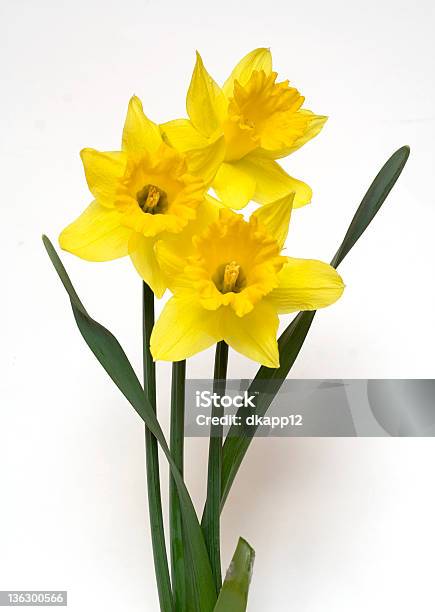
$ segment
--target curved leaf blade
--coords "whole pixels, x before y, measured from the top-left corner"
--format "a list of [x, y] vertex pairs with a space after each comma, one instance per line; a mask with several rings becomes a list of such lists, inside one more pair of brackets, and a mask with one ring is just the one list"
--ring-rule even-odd
[[168, 461], [172, 476], [178, 492], [186, 536], [191, 550], [192, 564], [190, 568], [201, 605], [200, 611], [212, 612], [216, 600], [216, 593], [209, 560], [201, 528], [192, 502], [182, 477], [172, 457], [163, 432], [141, 385], [124, 351], [118, 341], [109, 330], [90, 317], [78, 296], [56, 251], [48, 238], [43, 235], [43, 242], [52, 263], [69, 296], [75, 319], [78, 327], [84, 339], [93, 353], [116, 385], [146, 424], [159, 443]]
[[245, 612], [247, 607], [248, 593], [251, 580], [255, 556], [255, 552], [247, 542], [243, 538], [239, 538], [238, 544], [229, 567], [215, 607], [213, 612]]
[[333, 259], [331, 265], [336, 268], [341, 262], [365, 231], [377, 213], [399, 177], [408, 159], [410, 152], [409, 146], [403, 146], [394, 153], [383, 166], [371, 184], [354, 216], [343, 241]]

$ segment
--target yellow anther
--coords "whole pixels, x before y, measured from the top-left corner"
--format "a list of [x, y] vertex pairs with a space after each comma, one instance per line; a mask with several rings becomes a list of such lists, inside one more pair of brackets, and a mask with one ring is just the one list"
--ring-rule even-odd
[[234, 260], [225, 266], [224, 273], [222, 291], [224, 293], [228, 293], [234, 291], [238, 277], [239, 277], [240, 267]]
[[165, 192], [157, 186], [150, 184], [144, 186], [142, 190], [136, 194], [136, 198], [139, 206], [144, 213], [155, 214], [162, 214], [167, 210], [168, 206], [167, 196]]
[[153, 185], [150, 185], [145, 204], [145, 208], [149, 209], [153, 209], [158, 203], [160, 199], [161, 195], [161, 193], [159, 189]]

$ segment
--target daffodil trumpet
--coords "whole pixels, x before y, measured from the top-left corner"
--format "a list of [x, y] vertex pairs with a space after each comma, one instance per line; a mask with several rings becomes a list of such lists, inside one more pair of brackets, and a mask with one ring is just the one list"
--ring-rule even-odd
[[[402, 171], [410, 151], [403, 146], [385, 164], [367, 192], [331, 265], [318, 260], [294, 258], [284, 248], [293, 211], [311, 201], [311, 187], [287, 174], [277, 161], [295, 152], [320, 132], [327, 118], [305, 109], [303, 95], [273, 70], [270, 50], [262, 48], [250, 52], [239, 62], [221, 87], [208, 74], [199, 53], [187, 94], [187, 119], [178, 119], [157, 125], [145, 115], [141, 101], [134, 95], [129, 103], [119, 150], [102, 152], [87, 147], [81, 153], [86, 179], [93, 200], [79, 217], [61, 232], [59, 241], [61, 248], [87, 261], [102, 262], [128, 256], [142, 280], [143, 386], [115, 336], [88, 314], [49, 239], [42, 238], [49, 256], [67, 292], [79, 331], [100, 363], [145, 423], [147, 482], [152, 546], [161, 612], [245, 612], [255, 551], [241, 537], [223, 584], [220, 554], [220, 512], [252, 438], [243, 432], [238, 439], [231, 430], [224, 442], [220, 425], [210, 438], [206, 502], [200, 523], [184, 479], [184, 434], [186, 359], [216, 344], [214, 390], [218, 394], [225, 391], [229, 349], [261, 365], [252, 385], [268, 379], [272, 393], [259, 393], [255, 410], [264, 415], [300, 351], [316, 311], [336, 303], [344, 291], [344, 283], [336, 268], [368, 227]], [[159, 423], [157, 411], [156, 370], [158, 360], [172, 361], [171, 418], [169, 446]], [[168, 562], [160, 484], [159, 447], [166, 457], [170, 471], [169, 528], [170, 558]], [[277, 342], [279, 315], [298, 313]], [[161, 298], [168, 289], [170, 294], [158, 319], [154, 320], [155, 297]], [[251, 201], [260, 204], [250, 216], [239, 213]]]

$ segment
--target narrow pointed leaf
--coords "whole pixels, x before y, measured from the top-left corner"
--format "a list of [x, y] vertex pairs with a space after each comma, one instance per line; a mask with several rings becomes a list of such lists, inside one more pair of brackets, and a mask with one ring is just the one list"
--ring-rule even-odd
[[227, 572], [225, 580], [221, 590], [215, 607], [214, 612], [245, 612], [247, 607], [248, 594], [252, 573], [255, 555], [254, 551], [244, 539], [240, 538], [235, 552]]
[[[220, 512], [222, 465], [222, 449], [223, 427], [219, 425], [211, 425], [210, 433], [207, 481], [207, 495], [201, 523], [214, 577], [217, 593], [221, 589], [222, 583], [220, 541]], [[214, 373], [213, 393], [220, 396], [225, 394], [228, 360], [228, 352], [229, 348], [225, 341], [219, 341], [216, 346]], [[224, 416], [224, 407], [214, 405], [211, 414], [212, 418]]]
[[399, 177], [408, 159], [410, 152], [409, 146], [403, 146], [394, 153], [384, 165], [375, 178], [364, 197], [354, 216], [342, 243], [332, 261], [331, 265], [336, 268], [341, 262], [357, 241], [365, 231], [377, 213]]
[[[150, 524], [154, 563], [160, 606], [162, 610], [172, 611], [174, 607], [174, 602], [170, 577], [166, 545], [161, 494], [159, 458], [159, 448], [158, 441], [145, 424], [145, 460], [147, 479], [147, 492]], [[143, 349], [143, 376], [145, 393], [154, 412], [157, 416], [156, 385], [156, 368], [150, 352], [150, 339], [155, 319], [154, 304], [155, 300], [153, 290], [143, 281], [142, 288], [143, 307], [142, 314]]]
[[44, 235], [43, 241], [48, 254], [69, 296], [75, 319], [80, 332], [93, 353], [114, 382], [149, 428], [158, 441], [169, 463], [170, 470], [178, 492], [185, 531], [191, 550], [193, 563], [190, 567], [201, 604], [201, 611], [207, 612], [212, 611], [216, 601], [216, 593], [208, 556], [199, 522], [189, 494], [179, 471], [172, 457], [164, 435], [151, 406], [137, 377], [123, 349], [113, 334], [96, 321], [90, 317], [78, 296], [50, 240]]
[[[171, 573], [175, 605], [175, 609], [184, 612], [187, 608], [187, 602], [189, 594], [187, 590], [186, 561], [186, 540], [183, 529], [178, 493], [172, 477], [170, 481], [169, 505], [170, 545], [171, 551]], [[172, 363], [171, 408], [170, 439], [170, 446], [171, 454], [181, 474], [184, 472], [184, 444], [185, 394], [186, 361], [181, 361]]]
[[[300, 312], [288, 326], [279, 339], [280, 367], [276, 369], [272, 369], [261, 366], [251, 384], [249, 392], [259, 391], [255, 413], [262, 416], [266, 413], [273, 399], [289, 372], [301, 349], [309, 330], [316, 311]], [[365, 231], [379, 210], [401, 173], [407, 161], [410, 151], [407, 145], [397, 150], [384, 165], [370, 186], [354, 216], [342, 243], [332, 261], [331, 265], [336, 268], [342, 261]], [[233, 425], [229, 431], [223, 447], [223, 461], [221, 510], [222, 509], [239, 468], [255, 434], [256, 427], [240, 432]], [[266, 387], [266, 393], [260, 393]]]

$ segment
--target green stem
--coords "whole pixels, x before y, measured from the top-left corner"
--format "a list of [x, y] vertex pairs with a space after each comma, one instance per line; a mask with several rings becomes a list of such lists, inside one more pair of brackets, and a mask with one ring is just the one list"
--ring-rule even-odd
[[[219, 425], [212, 425], [210, 432], [207, 497], [202, 520], [202, 526], [217, 591], [219, 594], [222, 584], [220, 550], [220, 505], [222, 482], [222, 447], [223, 427]], [[222, 340], [216, 346], [213, 392], [221, 395], [225, 393], [228, 357], [228, 345]], [[213, 405], [212, 412], [212, 417], [222, 417], [224, 410], [219, 406]]]
[[[171, 476], [170, 483], [170, 532], [171, 554], [171, 573], [175, 608], [176, 612], [183, 612], [187, 610], [185, 550], [183, 538], [182, 518], [180, 508], [180, 504], [175, 483]], [[170, 442], [170, 452], [182, 476], [183, 475], [184, 465], [184, 423], [185, 401], [185, 383], [186, 361], [173, 362], [172, 372], [171, 411]]]
[[[149, 429], [145, 427], [146, 464], [149, 512], [155, 571], [161, 612], [173, 612], [173, 603], [167, 556], [165, 542], [161, 498], [158, 453], [158, 444], [156, 439]], [[154, 294], [147, 284], [143, 282], [143, 363], [145, 392], [155, 413], [156, 411], [156, 388], [155, 365], [150, 352], [150, 338], [154, 323]]]

